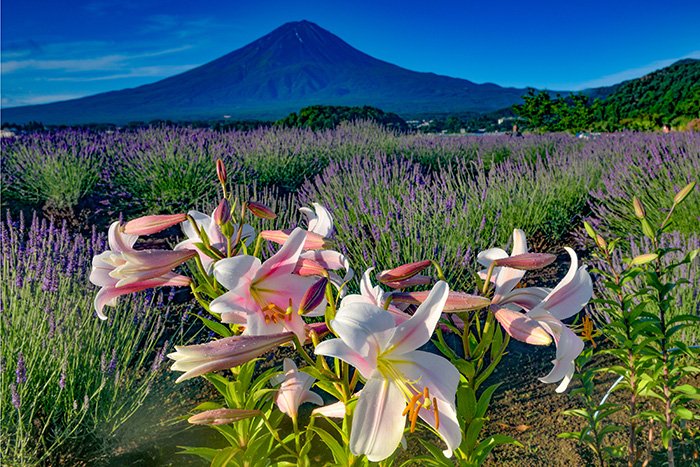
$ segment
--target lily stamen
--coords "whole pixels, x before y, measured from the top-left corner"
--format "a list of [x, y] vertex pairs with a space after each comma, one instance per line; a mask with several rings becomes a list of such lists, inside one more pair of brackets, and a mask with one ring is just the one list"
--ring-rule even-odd
[[436, 397], [433, 397], [433, 409], [435, 421], [435, 430], [438, 430], [440, 426], [440, 421], [439, 414], [438, 405]]
[[266, 325], [272, 323], [276, 324], [280, 321], [284, 321], [288, 315], [287, 311], [282, 309], [275, 304], [271, 303], [261, 309], [263, 314]]

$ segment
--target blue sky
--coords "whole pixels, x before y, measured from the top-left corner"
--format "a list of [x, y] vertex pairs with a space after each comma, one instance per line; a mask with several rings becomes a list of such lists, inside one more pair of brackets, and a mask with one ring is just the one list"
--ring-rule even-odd
[[509, 86], [574, 90], [605, 85], [640, 76], [684, 57], [700, 58], [700, 2], [670, 0], [659, 2], [617, 0], [597, 1], [400, 1], [265, 1], [105, 0], [71, 1], [3, 0], [1, 23], [2, 106], [44, 103], [146, 84], [200, 65], [249, 43], [286, 22], [307, 19], [331, 31], [365, 53], [407, 68]]

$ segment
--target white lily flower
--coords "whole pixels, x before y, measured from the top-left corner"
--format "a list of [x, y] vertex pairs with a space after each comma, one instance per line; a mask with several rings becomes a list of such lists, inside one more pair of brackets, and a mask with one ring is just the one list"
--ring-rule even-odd
[[370, 461], [379, 461], [388, 458], [400, 443], [408, 416], [413, 430], [418, 416], [434, 428], [448, 445], [444, 453], [448, 458], [461, 442], [461, 431], [456, 417], [455, 396], [459, 380], [459, 371], [445, 358], [427, 352], [416, 350], [430, 340], [441, 314], [449, 292], [449, 286], [441, 280], [433, 288], [429, 296], [412, 317], [397, 326], [389, 313], [374, 304], [357, 302], [341, 307], [331, 325], [338, 338], [323, 342], [316, 347], [316, 354], [336, 357], [354, 366], [366, 380], [353, 414], [350, 448], [354, 455], [365, 454]]

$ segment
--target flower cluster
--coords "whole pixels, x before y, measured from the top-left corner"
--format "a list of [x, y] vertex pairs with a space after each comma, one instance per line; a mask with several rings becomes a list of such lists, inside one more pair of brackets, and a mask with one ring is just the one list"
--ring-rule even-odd
[[[575, 252], [567, 248], [571, 261], [569, 272], [555, 288], [517, 287], [527, 271], [544, 267], [553, 262], [556, 256], [529, 252], [523, 231], [514, 230], [512, 255], [496, 247], [479, 253], [478, 260], [486, 269], [479, 273], [484, 282], [479, 294], [450, 290], [440, 265], [432, 260], [417, 261], [375, 274], [380, 285], [373, 285], [371, 267], [361, 277], [358, 293], [345, 293], [354, 275], [347, 257], [332, 248], [333, 218], [329, 211], [318, 203], [299, 209], [306, 219], [305, 227], [257, 232], [246, 221], [249, 215], [270, 221], [276, 216], [267, 206], [248, 200], [239, 204], [226, 192], [226, 169], [219, 160], [216, 173], [223, 189], [223, 198], [211, 216], [195, 211], [180, 215], [148, 216], [123, 224], [116, 222], [109, 229], [109, 250], [94, 257], [91, 281], [101, 288], [94, 302], [98, 316], [104, 319], [103, 307], [113, 305], [118, 296], [149, 288], [164, 286], [189, 286], [193, 296], [213, 318], [202, 321], [221, 337], [204, 344], [178, 346], [167, 356], [175, 362], [171, 368], [182, 373], [178, 381], [238, 368], [281, 346], [294, 346], [305, 365], [300, 368], [292, 359], [284, 359], [284, 371], [267, 379], [274, 387], [270, 403], [293, 419], [296, 450], [287, 447], [283, 439], [275, 438], [285, 449], [300, 457], [304, 451], [298, 430], [299, 408], [305, 401], [321, 406], [311, 416], [349, 417], [347, 443], [352, 456], [366, 456], [370, 462], [390, 458], [408, 431], [415, 432], [419, 419], [445, 442], [444, 456], [467, 456], [461, 443], [468, 430], [458, 414], [464, 401], [456, 400], [460, 387], [479, 388], [475, 372], [484, 362], [483, 352], [492, 346], [491, 357], [502, 355], [509, 336], [533, 345], [549, 345], [554, 339], [557, 349], [552, 372], [540, 379], [546, 383], [560, 382], [557, 393], [565, 390], [574, 372], [574, 360], [583, 349], [583, 341], [562, 321], [577, 314], [592, 297], [591, 280], [584, 267], [579, 267]], [[218, 407], [190, 417], [191, 423], [221, 425], [261, 416], [268, 428], [272, 428], [263, 408], [254, 401], [237, 407], [228, 399], [228, 408]], [[179, 224], [186, 238], [170, 250], [138, 249], [138, 236], [154, 234]], [[463, 341], [463, 355], [447, 347], [443, 335], [446, 331], [456, 333]], [[496, 330], [484, 331], [495, 318], [507, 334], [496, 344]], [[421, 349], [436, 336], [443, 356]], [[311, 390], [314, 386], [335, 399], [324, 405], [322, 394]], [[174, 270], [186, 262], [190, 267], [188, 277]], [[266, 259], [264, 251], [274, 251], [274, 243], [280, 247]], [[474, 342], [474, 325], [481, 343]], [[321, 428], [313, 427], [309, 433], [318, 434]]]

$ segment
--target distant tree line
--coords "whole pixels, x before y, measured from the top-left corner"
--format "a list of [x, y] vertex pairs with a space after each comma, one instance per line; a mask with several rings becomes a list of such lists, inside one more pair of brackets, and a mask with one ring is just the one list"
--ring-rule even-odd
[[378, 108], [369, 106], [356, 107], [340, 106], [315, 105], [302, 108], [298, 113], [294, 112], [283, 119], [277, 121], [276, 125], [285, 127], [300, 128], [306, 128], [315, 130], [336, 128], [341, 122], [364, 120], [370, 120], [389, 128], [404, 131], [408, 129], [406, 121], [394, 113], [384, 111]]
[[700, 115], [700, 60], [684, 60], [638, 79], [625, 82], [617, 86], [614, 92], [604, 100], [599, 99], [591, 100], [583, 94], [576, 94], [552, 98], [549, 92], [545, 91], [538, 92], [532, 89], [523, 98], [523, 104], [513, 106], [514, 112], [524, 120], [529, 129], [542, 132], [555, 131], [615, 131], [627, 129], [636, 130], [653, 130], [667, 126], [682, 129], [696, 129]]

